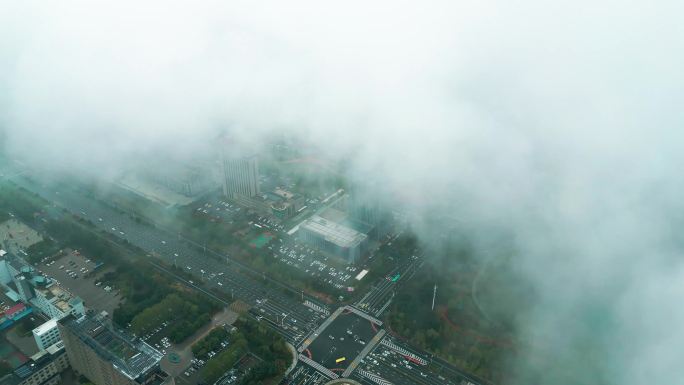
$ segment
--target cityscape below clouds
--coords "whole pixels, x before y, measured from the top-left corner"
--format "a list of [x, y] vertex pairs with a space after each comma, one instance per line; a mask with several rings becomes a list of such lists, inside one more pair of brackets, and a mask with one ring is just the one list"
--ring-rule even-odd
[[677, 305], [684, 294], [681, 227], [684, 222], [679, 166], [682, 160], [682, 39], [679, 2], [462, 1], [317, 3], [309, 1], [95, 3], [71, 0], [57, 4], [28, 1], [0, 5], [0, 385], [122, 385], [175, 383], [181, 385], [275, 384], [452, 385], [576, 385], [682, 383], [683, 313]]

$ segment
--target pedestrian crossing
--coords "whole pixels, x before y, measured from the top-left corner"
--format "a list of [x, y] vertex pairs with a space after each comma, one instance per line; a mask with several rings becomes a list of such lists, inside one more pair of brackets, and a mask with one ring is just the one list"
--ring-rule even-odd
[[415, 362], [421, 365], [427, 365], [428, 363], [426, 360], [412, 353], [405, 349], [398, 346], [390, 341], [386, 338], [381, 341], [381, 345], [382, 344], [404, 356], [409, 357]]
[[360, 375], [374, 382], [379, 385], [394, 385], [391, 382], [373, 373], [360, 369], [359, 368], [356, 372]]
[[304, 300], [304, 305], [310, 308], [327, 316], [331, 315], [330, 314], [330, 311], [324, 307], [314, 303], [309, 300]]

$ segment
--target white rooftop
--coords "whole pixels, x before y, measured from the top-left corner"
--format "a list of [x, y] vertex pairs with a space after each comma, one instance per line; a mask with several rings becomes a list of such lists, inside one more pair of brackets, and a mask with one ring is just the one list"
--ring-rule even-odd
[[51, 330], [56, 327], [57, 327], [57, 320], [55, 319], [50, 319], [50, 320], [42, 324], [33, 330], [34, 335], [41, 335]]
[[348, 227], [332, 221], [323, 218], [317, 215], [314, 215], [302, 224], [300, 227], [316, 233], [324, 237], [328, 241], [345, 248], [356, 246], [367, 238], [366, 235]]

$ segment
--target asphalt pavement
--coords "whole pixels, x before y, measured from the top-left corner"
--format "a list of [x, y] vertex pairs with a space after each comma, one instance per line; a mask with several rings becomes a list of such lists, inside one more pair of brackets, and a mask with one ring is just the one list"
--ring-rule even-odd
[[134, 220], [127, 214], [119, 211], [85, 194], [78, 193], [72, 189], [59, 190], [18, 177], [12, 179], [18, 184], [41, 195], [46, 199], [93, 223], [95, 227], [110, 233], [147, 252], [151, 259], [158, 258], [171, 265], [175, 265], [196, 276], [196, 280], [187, 280], [189, 284], [197, 285], [201, 282], [204, 286], [221, 291], [235, 299], [239, 299], [259, 310], [260, 314], [294, 344], [298, 344], [305, 335], [322, 321], [321, 314], [262, 282], [244, 274], [242, 266], [237, 266], [225, 256], [203, 247], [179, 235], [171, 235], [163, 230]]
[[[235, 299], [239, 299], [252, 306], [252, 313], [284, 336], [292, 345], [297, 345], [325, 319], [324, 315], [282, 293], [279, 289], [275, 289], [244, 273], [244, 268], [225, 256], [207, 249], [179, 235], [172, 235], [161, 229], [136, 221], [131, 217], [84, 193], [71, 190], [56, 191], [51, 187], [28, 180], [17, 174], [11, 178], [18, 184], [37, 193], [74, 214], [90, 221], [98, 228], [126, 240], [146, 252], [153, 263], [156, 257], [171, 265], [175, 265], [195, 276], [196, 280], [178, 278], [187, 284], [204, 290], [200, 285], [219, 290]], [[379, 384], [372, 377], [384, 379], [394, 385], [458, 385], [470, 383], [481, 384], [442, 360], [433, 361], [433, 367], [439, 367], [439, 373], [431, 371], [426, 367], [409, 362], [399, 353], [379, 344], [363, 361], [359, 371], [352, 373], [352, 378], [364, 384]], [[293, 373], [291, 384], [317, 385], [323, 383], [325, 377], [303, 364], [298, 364]], [[366, 307], [377, 313], [393, 289], [393, 285], [382, 282], [365, 297]], [[399, 341], [392, 342], [401, 348], [414, 353], [419, 357], [426, 357], [426, 353], [417, 351]], [[415, 270], [415, 265], [406, 265], [399, 271], [405, 274]], [[366, 376], [360, 375], [361, 370]]]

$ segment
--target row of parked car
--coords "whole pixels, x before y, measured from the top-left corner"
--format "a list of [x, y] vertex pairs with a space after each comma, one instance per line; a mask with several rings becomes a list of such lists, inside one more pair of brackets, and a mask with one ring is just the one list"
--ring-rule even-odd
[[190, 366], [184, 373], [185, 376], [188, 377], [203, 367], [206, 363], [204, 360], [196, 358], [191, 359], [191, 364]]

